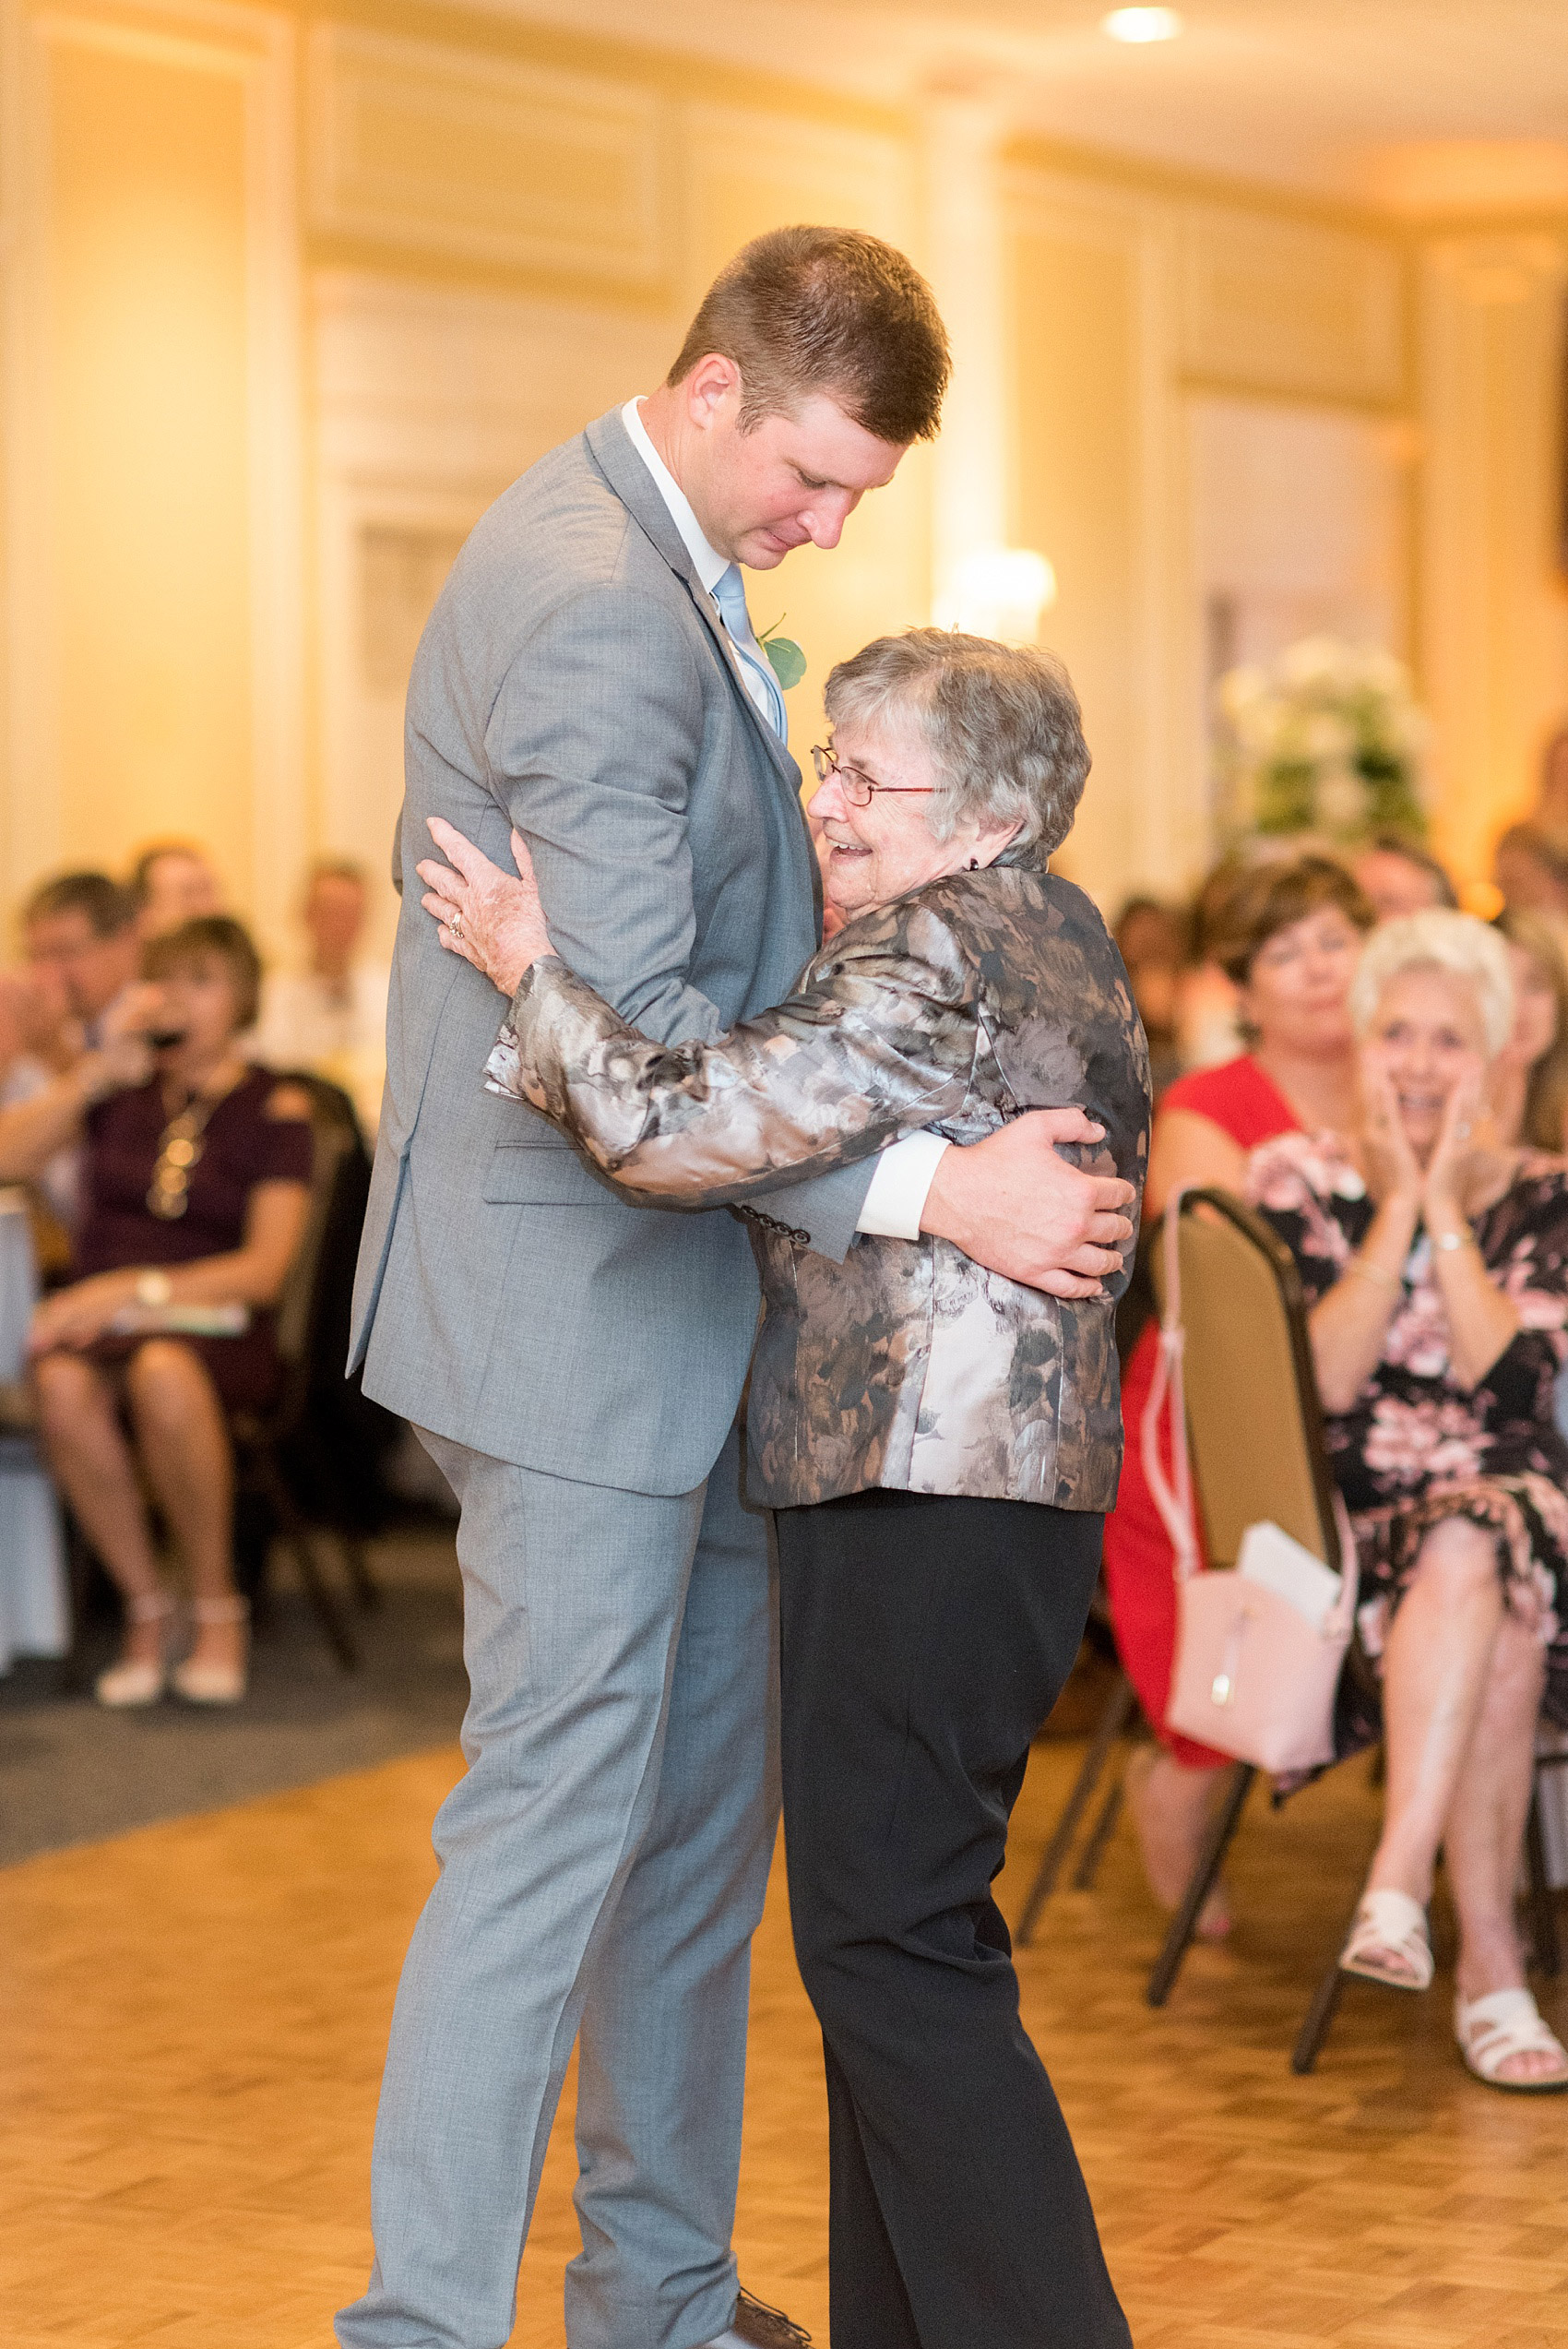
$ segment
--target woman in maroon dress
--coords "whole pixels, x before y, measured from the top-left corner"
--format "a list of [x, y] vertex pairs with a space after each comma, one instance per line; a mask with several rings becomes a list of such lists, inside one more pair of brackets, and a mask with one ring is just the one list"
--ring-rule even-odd
[[[1180, 1079], [1166, 1092], [1154, 1126], [1144, 1212], [1147, 1230], [1178, 1186], [1205, 1183], [1241, 1192], [1249, 1151], [1279, 1132], [1354, 1127], [1357, 1058], [1347, 998], [1372, 911], [1347, 870], [1327, 857], [1311, 855], [1258, 868], [1242, 882], [1231, 902], [1218, 958], [1240, 989], [1242, 1016], [1256, 1040], [1249, 1055]], [[1229, 1759], [1164, 1727], [1176, 1639], [1175, 1557], [1142, 1472], [1141, 1426], [1158, 1352], [1158, 1330], [1146, 1327], [1123, 1366], [1124, 1457], [1116, 1508], [1105, 1522], [1104, 1569], [1117, 1648], [1159, 1746], [1150, 1762], [1134, 1770], [1129, 1789], [1146, 1870], [1155, 1896], [1169, 1908], [1179, 1902], [1202, 1844], [1217, 1769], [1229, 1767]], [[1223, 1888], [1211, 1896], [1198, 1929], [1212, 1938], [1229, 1928]]]
[[[30, 1338], [44, 1444], [60, 1486], [126, 1602], [124, 1655], [97, 1683], [100, 1700], [117, 1707], [154, 1702], [168, 1685], [173, 1598], [162, 1585], [143, 1490], [144, 1478], [189, 1571], [196, 1643], [171, 1677], [192, 1702], [236, 1702], [245, 1690], [246, 1609], [232, 1579], [232, 1468], [228, 1413], [268, 1405], [281, 1382], [271, 1314], [304, 1224], [312, 1157], [308, 1097], [247, 1063], [235, 1040], [255, 1019], [261, 966], [242, 925], [216, 915], [195, 920], [148, 946], [145, 972], [159, 986], [151, 1042], [168, 1034], [149, 1081], [97, 1103], [85, 1121], [84, 1200], [74, 1282], [39, 1306]], [[187, 1326], [217, 1308], [237, 1325], [231, 1335]]]

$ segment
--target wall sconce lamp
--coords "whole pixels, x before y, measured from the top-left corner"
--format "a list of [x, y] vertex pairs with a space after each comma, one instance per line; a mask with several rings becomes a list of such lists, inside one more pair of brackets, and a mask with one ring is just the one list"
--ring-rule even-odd
[[954, 564], [945, 587], [936, 599], [933, 612], [934, 625], [1016, 645], [1036, 643], [1042, 614], [1056, 600], [1057, 585], [1052, 566], [1042, 554], [1027, 549], [995, 547], [974, 552]]

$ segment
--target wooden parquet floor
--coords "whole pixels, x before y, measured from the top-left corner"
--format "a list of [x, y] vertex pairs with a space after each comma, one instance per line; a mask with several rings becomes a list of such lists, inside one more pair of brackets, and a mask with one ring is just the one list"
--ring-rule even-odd
[[[331, 2349], [330, 2310], [361, 2287], [368, 2258], [366, 2153], [387, 2017], [405, 1939], [431, 1877], [428, 1822], [458, 1762], [445, 1750], [250, 1805], [37, 1858], [0, 1874], [0, 2338], [6, 2348]], [[1231, 1950], [1195, 1951], [1167, 2010], [1151, 2014], [1140, 1993], [1158, 1936], [1123, 1831], [1108, 1854], [1099, 1891], [1059, 1896], [1022, 1966], [1027, 2010], [1077, 2140], [1140, 2349], [1568, 2349], [1568, 2102], [1503, 2097], [1468, 2082], [1451, 2051], [1445, 1976], [1424, 2000], [1352, 1985], [1316, 2077], [1294, 2080], [1286, 2051], [1372, 1834], [1373, 1812], [1358, 1769], [1341, 1771], [1272, 1818], [1260, 1803], [1245, 1822], [1232, 1877], [1241, 1922]], [[825, 2128], [814, 2026], [792, 1967], [780, 1878], [757, 1947], [748, 2129], [738, 2234], [742, 2275], [826, 2337]], [[561, 2349], [560, 2269], [573, 2248], [569, 2116], [558, 2127], [524, 2274], [515, 2349]], [[1015, 1914], [1076, 1749], [1038, 1751], [1018, 1814], [1004, 1902]]]

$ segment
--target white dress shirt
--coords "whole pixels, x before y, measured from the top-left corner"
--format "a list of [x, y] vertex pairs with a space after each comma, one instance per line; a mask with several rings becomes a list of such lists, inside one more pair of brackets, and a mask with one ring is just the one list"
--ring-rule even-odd
[[[861, 1208], [857, 1228], [861, 1233], [912, 1241], [920, 1238], [921, 1218], [939, 1159], [949, 1145], [938, 1135], [923, 1132], [909, 1137], [881, 1152]], [[692, 559], [699, 583], [709, 595], [730, 564], [707, 542], [690, 503], [657, 451], [641, 420], [639, 397], [627, 401], [620, 413], [628, 435], [648, 471]], [[772, 718], [762, 682], [742, 660], [739, 667], [749, 696], [771, 732]]]

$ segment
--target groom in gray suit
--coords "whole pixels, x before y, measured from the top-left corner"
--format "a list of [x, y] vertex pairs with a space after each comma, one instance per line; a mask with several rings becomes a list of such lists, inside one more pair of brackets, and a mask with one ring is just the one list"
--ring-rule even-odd
[[[470, 1701], [462, 1737], [469, 1768], [434, 1825], [442, 1873], [414, 1934], [397, 2000], [372, 2167], [375, 2261], [367, 2293], [337, 2319], [344, 2349], [500, 2349], [513, 2328], [517, 2268], [565, 2066], [577, 2045], [580, 2254], [567, 2271], [566, 2323], [573, 2349], [726, 2349], [802, 2338], [739, 2291], [730, 2243], [739, 2158], [750, 1938], [761, 1910], [777, 1818], [773, 1635], [764, 1520], [742, 1506], [735, 1425], [759, 1297], [748, 1233], [732, 1214], [628, 1207], [540, 1117], [484, 1092], [481, 1075], [504, 1007], [421, 911], [415, 870], [438, 814], [503, 863], [514, 823], [527, 833], [559, 950], [628, 1018], [661, 1040], [710, 1036], [781, 998], [815, 946], [820, 898], [778, 684], [751, 626], [738, 565], [770, 570], [796, 545], [835, 546], [848, 514], [938, 422], [948, 354], [930, 291], [901, 255], [861, 234], [800, 228], [757, 239], [711, 289], [666, 384], [540, 460], [484, 516], [460, 555], [423, 635], [410, 687], [386, 1092], [356, 1294], [354, 1350], [371, 1395], [413, 1422], [458, 1496]], [[1087, 1131], [1074, 1111], [1041, 1113], [965, 1151], [919, 1135], [871, 1163], [778, 1192], [760, 1212], [840, 1260], [858, 1232], [940, 1233], [996, 1270], [1075, 1294], [1117, 1263], [1126, 1187], [1074, 1170], [1051, 1148]]]

